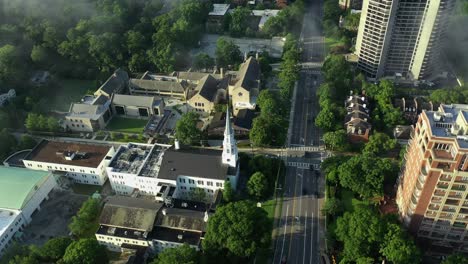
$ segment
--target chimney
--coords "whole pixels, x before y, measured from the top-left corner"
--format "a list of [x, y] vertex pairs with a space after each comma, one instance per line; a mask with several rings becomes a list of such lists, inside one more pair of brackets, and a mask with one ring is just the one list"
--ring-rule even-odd
[[165, 217], [167, 214], [167, 213], [166, 209], [164, 209], [163, 208], [162, 213]]
[[179, 150], [180, 148], [180, 144], [177, 138], [176, 138], [174, 143], [175, 149], [175, 150]]
[[255, 57], [258, 62], [259, 59], [259, 54], [257, 50], [256, 55], [256, 57]]
[[246, 51], [245, 53], [244, 51], [244, 62], [247, 61], [248, 57], [246, 56], [248, 56]]
[[204, 218], [204, 222], [208, 222], [209, 216], [207, 211], [205, 211]]
[[221, 66], [220, 71], [221, 79], [225, 78], [224, 77], [224, 70]]

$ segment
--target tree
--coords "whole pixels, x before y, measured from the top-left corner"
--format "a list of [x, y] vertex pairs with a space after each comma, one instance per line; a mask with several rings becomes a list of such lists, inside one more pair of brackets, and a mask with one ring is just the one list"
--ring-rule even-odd
[[8, 264], [39, 264], [41, 263], [35, 256], [31, 255], [15, 255], [13, 259], [8, 262]]
[[249, 257], [255, 254], [259, 248], [264, 247], [269, 245], [271, 237], [271, 222], [268, 218], [266, 212], [262, 209], [255, 206], [252, 202], [246, 201], [239, 201], [226, 204], [217, 209], [214, 215], [211, 216], [208, 222], [207, 232], [203, 241], [203, 247], [205, 251], [209, 251], [218, 252], [227, 250], [228, 255], [240, 257]]
[[234, 191], [231, 185], [231, 182], [229, 181], [225, 181], [224, 185], [223, 194], [223, 199], [225, 202], [229, 202], [233, 201], [234, 197]]
[[48, 261], [52, 261], [54, 262], [62, 258], [64, 255], [67, 248], [72, 242], [71, 238], [65, 237], [58, 237], [48, 240], [40, 250], [40, 256], [44, 259]]
[[203, 53], [202, 51], [202, 53], [198, 53], [194, 58], [193, 65], [194, 68], [199, 70], [204, 69], [212, 69], [214, 66], [214, 59], [210, 57], [207, 53]]
[[199, 117], [198, 113], [192, 112], [188, 112], [190, 113], [183, 114], [181, 118], [177, 121], [176, 126], [176, 131], [175, 135], [178, 140], [183, 144], [188, 145], [192, 145], [199, 142], [202, 136], [201, 131], [197, 128], [197, 124]]
[[189, 199], [197, 202], [201, 202], [205, 203], [208, 202], [208, 198], [204, 189], [202, 188], [195, 188], [189, 192]]
[[357, 31], [359, 26], [360, 18], [360, 14], [358, 13], [354, 14], [348, 14], [345, 19], [345, 24], [346, 28], [353, 31]]
[[457, 254], [453, 254], [449, 256], [448, 257], [448, 258], [443, 261], [442, 264], [468, 264], [468, 258], [463, 255], [464, 254], [458, 253]]
[[24, 64], [20, 55], [18, 48], [12, 45], [8, 44], [0, 47], [0, 80], [14, 80], [18, 79], [21, 74], [22, 69]]
[[281, 110], [280, 104], [277, 97], [276, 96], [271, 90], [265, 89], [260, 92], [258, 97], [257, 99], [257, 103], [261, 110], [261, 114], [271, 115], [272, 114], [280, 114]]
[[268, 192], [268, 181], [264, 174], [261, 172], [255, 172], [250, 178], [247, 183], [247, 189], [249, 194], [259, 200], [265, 197]]
[[55, 132], [59, 131], [60, 127], [60, 126], [57, 119], [53, 117], [48, 117], [47, 120], [47, 128], [46, 130], [51, 132]]
[[63, 257], [62, 262], [65, 264], [100, 264], [109, 262], [105, 247], [105, 246], [99, 244], [96, 239], [92, 238], [82, 239], [72, 242], [67, 248]]
[[343, 187], [348, 188], [361, 196], [361, 197], [366, 198], [381, 197], [383, 194], [383, 182], [386, 177], [390, 177], [397, 172], [395, 167], [391, 160], [387, 159], [376, 158], [364, 155], [357, 156], [354, 156], [344, 163], [339, 166], [338, 171], [340, 183]]
[[389, 151], [395, 148], [397, 144], [396, 140], [390, 138], [387, 134], [377, 132], [375, 133], [369, 137], [369, 141], [366, 144], [363, 150], [363, 154], [371, 155], [375, 155], [384, 154]]
[[249, 134], [250, 141], [256, 146], [282, 146], [284, 143], [287, 131], [287, 124], [285, 120], [281, 117], [277, 115], [261, 115], [255, 118], [254, 117], [252, 128]]
[[323, 138], [325, 145], [329, 148], [334, 151], [344, 151], [349, 150], [350, 146], [349, 142], [348, 141], [347, 134], [345, 130], [342, 129], [334, 132], [328, 132], [323, 135]]
[[94, 221], [98, 216], [100, 212], [100, 202], [98, 199], [90, 198], [83, 203], [81, 207], [76, 216], [73, 216], [71, 223], [69, 224], [69, 228], [72, 233], [79, 237], [83, 236], [90, 232], [93, 232], [95, 227]]
[[4, 159], [10, 155], [14, 150], [16, 146], [17, 143], [15, 137], [9, 133], [6, 129], [3, 129], [0, 133], [0, 159]]
[[245, 35], [246, 30], [248, 26], [248, 17], [250, 16], [251, 12], [248, 8], [242, 7], [237, 7], [230, 15], [231, 19], [230, 20], [229, 31], [231, 36], [236, 37], [241, 37]]
[[220, 67], [226, 68], [230, 65], [233, 66], [238, 64], [242, 62], [242, 56], [241, 51], [240, 51], [238, 46], [235, 45], [232, 41], [228, 41], [222, 37], [217, 40], [217, 44], [215, 53], [216, 57], [216, 64]]
[[198, 259], [197, 260], [198, 255], [196, 250], [187, 244], [183, 244], [183, 245], [178, 247], [172, 248], [167, 248], [156, 256], [158, 257], [150, 264], [177, 264], [181, 263], [188, 264], [196, 264]]
[[393, 263], [421, 263], [421, 253], [414, 243], [414, 241], [408, 237], [405, 231], [403, 231], [399, 225], [391, 223], [393, 224], [388, 224], [386, 233], [383, 240], [380, 251], [386, 258]]
[[355, 261], [362, 257], [369, 257], [376, 251], [378, 251], [379, 245], [382, 239], [384, 231], [384, 227], [376, 212], [368, 207], [362, 206], [357, 206], [353, 212], [347, 212], [341, 217], [337, 219], [336, 235], [338, 240], [343, 242], [344, 246], [343, 254], [345, 259], [350, 262]]
[[34, 45], [31, 52], [31, 60], [36, 63], [41, 64], [45, 63], [47, 61], [48, 57], [47, 49], [41, 46], [37, 45]]
[[322, 107], [318, 115], [316, 116], [315, 121], [315, 125], [325, 131], [330, 131], [335, 127], [334, 123], [336, 118], [331, 106], [326, 106], [328, 107]]
[[322, 214], [327, 215], [333, 216], [341, 212], [342, 212], [343, 208], [342, 207], [341, 201], [336, 198], [332, 197], [327, 199], [322, 208]]

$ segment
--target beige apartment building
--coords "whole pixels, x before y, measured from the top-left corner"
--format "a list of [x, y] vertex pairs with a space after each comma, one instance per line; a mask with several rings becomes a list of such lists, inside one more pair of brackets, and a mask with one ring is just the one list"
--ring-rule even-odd
[[455, 2], [454, 0], [435, 0], [431, 1], [425, 0], [364, 0], [356, 44], [356, 53], [359, 57], [358, 66], [369, 78], [376, 79], [388, 76], [413, 80], [427, 79], [441, 73], [440, 63], [441, 47], [447, 25], [448, 18]]
[[397, 183], [397, 202], [400, 214], [405, 224], [413, 234], [422, 240], [431, 242], [432, 245], [452, 248], [458, 251], [468, 251], [468, 231], [467, 227], [468, 217], [468, 105], [452, 104], [454, 105], [441, 105], [437, 111], [423, 111], [420, 115], [416, 125], [405, 156], [405, 163]]

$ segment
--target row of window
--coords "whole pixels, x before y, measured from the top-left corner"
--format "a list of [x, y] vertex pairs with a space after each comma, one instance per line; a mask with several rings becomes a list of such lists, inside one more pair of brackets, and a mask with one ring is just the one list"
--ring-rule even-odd
[[[197, 185], [205, 185], [205, 182], [202, 180], [197, 180]], [[188, 184], [192, 184], [193, 185], [195, 184], [195, 180], [191, 179], [188, 179]], [[186, 179], [182, 178], [179, 178], [179, 182], [182, 183], [186, 184]], [[212, 181], [206, 181], [206, 185], [209, 186], [214, 186]], [[223, 183], [220, 182], [216, 182], [216, 187], [223, 187]]]

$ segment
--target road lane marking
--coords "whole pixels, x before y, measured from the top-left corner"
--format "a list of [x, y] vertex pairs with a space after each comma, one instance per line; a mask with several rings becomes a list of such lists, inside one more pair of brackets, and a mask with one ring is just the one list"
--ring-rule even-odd
[[295, 211], [297, 192], [297, 175], [294, 180], [293, 198], [292, 218], [293, 220], [292, 219], [290, 230], [291, 230], [290, 235], [290, 242], [288, 252], [288, 258], [289, 258], [291, 250], [292, 242], [292, 236], [294, 231], [293, 230], [295, 215]]
[[308, 263], [312, 264], [316, 264], [312, 262], [312, 256], [314, 255], [312, 251], [313, 249], [313, 231], [314, 227], [313, 222], [314, 218], [314, 214], [312, 211], [311, 220], [311, 238], [310, 255], [310, 262]]
[[304, 239], [303, 256], [303, 264], [305, 263], [306, 248], [307, 236], [306, 230], [307, 228], [307, 210], [305, 211], [304, 230]]
[[279, 261], [280, 261], [281, 264], [283, 253], [285, 241], [286, 231], [287, 227], [287, 223], [289, 208], [289, 204], [287, 204], [286, 211], [285, 219], [284, 230], [283, 241], [280, 257]]

